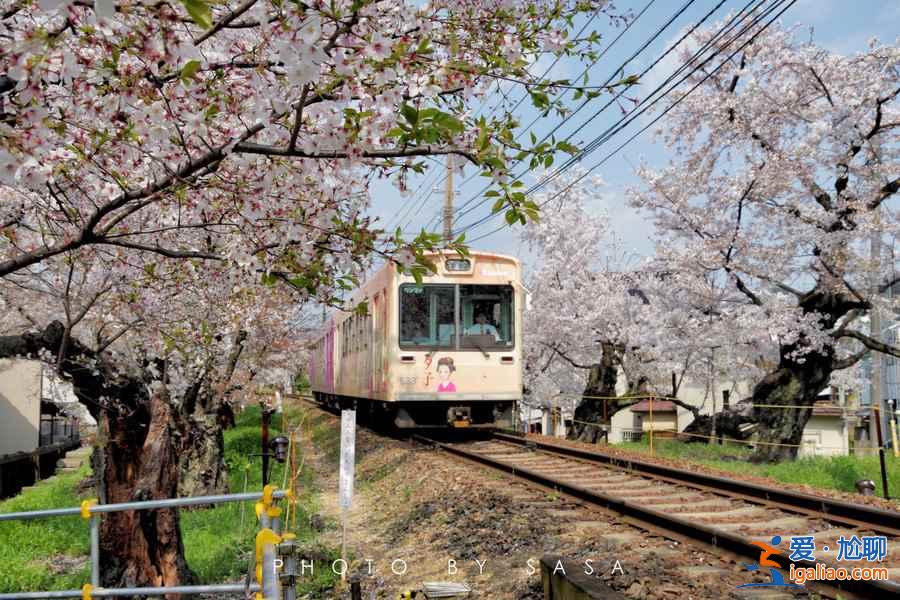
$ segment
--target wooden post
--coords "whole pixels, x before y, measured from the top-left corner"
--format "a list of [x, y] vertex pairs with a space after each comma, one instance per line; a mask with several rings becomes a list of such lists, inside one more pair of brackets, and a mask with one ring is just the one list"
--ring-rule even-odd
[[[722, 390], [723, 404], [723, 413], [729, 411], [730, 401], [730, 390]], [[717, 422], [718, 428], [717, 434], [718, 444], [723, 446], [723, 439], [721, 422], [719, 421]]]
[[358, 577], [353, 577], [350, 583], [351, 600], [362, 600], [362, 595], [360, 582]]
[[890, 499], [889, 494], [888, 481], [886, 469], [882, 434], [879, 408], [877, 406], [873, 408], [876, 425], [878, 448], [880, 462], [883, 491], [884, 499]]

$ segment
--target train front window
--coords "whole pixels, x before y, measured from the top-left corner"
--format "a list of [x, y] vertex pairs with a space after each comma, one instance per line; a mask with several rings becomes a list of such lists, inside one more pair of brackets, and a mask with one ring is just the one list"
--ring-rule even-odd
[[514, 344], [513, 287], [506, 285], [478, 285], [402, 284], [400, 288], [400, 347], [406, 349], [436, 349], [441, 348], [461, 350], [510, 349]]
[[513, 330], [513, 290], [512, 286], [492, 285], [459, 285], [461, 331], [460, 345], [463, 349], [504, 348], [512, 347], [514, 343]]
[[455, 290], [453, 285], [427, 285], [405, 284], [400, 287], [400, 345], [405, 348], [426, 347], [453, 347], [455, 343], [454, 331], [455, 317]]

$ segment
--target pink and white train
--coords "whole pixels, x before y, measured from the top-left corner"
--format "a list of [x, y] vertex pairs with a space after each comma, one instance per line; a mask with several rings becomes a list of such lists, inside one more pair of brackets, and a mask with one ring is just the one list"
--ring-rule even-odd
[[473, 250], [465, 259], [455, 252], [431, 255], [438, 272], [425, 277], [421, 286], [410, 276], [400, 274], [392, 263], [384, 266], [354, 292], [349, 307], [367, 302], [368, 310], [366, 316], [344, 311], [329, 319], [311, 349], [309, 371], [312, 390], [318, 401], [333, 405], [355, 404], [362, 420], [405, 428], [427, 427], [512, 426], [515, 407], [522, 396], [522, 328], [525, 291], [521, 283], [521, 266], [515, 258]]

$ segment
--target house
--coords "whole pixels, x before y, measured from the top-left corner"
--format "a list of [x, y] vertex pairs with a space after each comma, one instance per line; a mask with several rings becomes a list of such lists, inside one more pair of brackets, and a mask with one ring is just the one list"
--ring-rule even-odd
[[[832, 395], [830, 388], [821, 393], [813, 407], [812, 414], [804, 430], [798, 456], [832, 456], [849, 454], [851, 444], [860, 422], [855, 410], [855, 396], [851, 394]], [[616, 443], [641, 440], [652, 428], [655, 437], [669, 437], [675, 432], [682, 432], [695, 420], [690, 410], [666, 400], [654, 400], [653, 405], [653, 417], [651, 425], [649, 401], [645, 399], [631, 406], [619, 410], [612, 416], [609, 443]], [[679, 399], [698, 408], [701, 415], [708, 415], [722, 410], [725, 400], [722, 394], [717, 398], [714, 406], [707, 388], [686, 384], [679, 392]], [[752, 385], [744, 381], [726, 385], [717, 385], [716, 389], [734, 400], [749, 397], [752, 392]]]
[[49, 386], [45, 386], [45, 370], [43, 364], [37, 360], [15, 359], [0, 359], [0, 499], [15, 493], [23, 487], [53, 473], [57, 462], [67, 451], [80, 446], [79, 417], [65, 414], [65, 403], [55, 402]]
[[673, 437], [678, 428], [677, 407], [673, 402], [666, 400], [656, 400], [644, 399], [624, 410], [633, 414], [633, 421], [631, 430], [625, 429], [622, 433], [623, 441], [636, 441], [651, 431], [658, 437]]

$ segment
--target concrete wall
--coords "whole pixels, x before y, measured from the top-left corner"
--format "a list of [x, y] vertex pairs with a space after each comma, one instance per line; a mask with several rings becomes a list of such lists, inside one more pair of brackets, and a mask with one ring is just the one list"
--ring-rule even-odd
[[39, 439], [42, 365], [39, 361], [15, 359], [0, 359], [0, 456], [25, 451], [32, 451], [38, 447]]
[[829, 456], [846, 455], [848, 451], [848, 445], [847, 434], [843, 419], [839, 416], [813, 416], [809, 420], [803, 432], [802, 445], [798, 454], [803, 457], [810, 456]]

